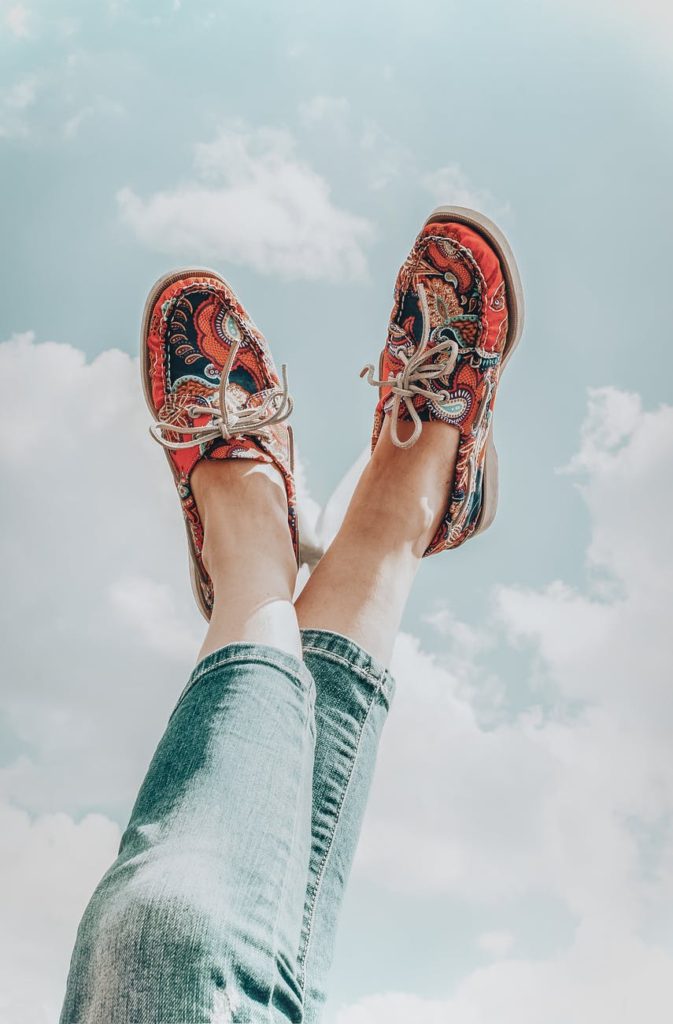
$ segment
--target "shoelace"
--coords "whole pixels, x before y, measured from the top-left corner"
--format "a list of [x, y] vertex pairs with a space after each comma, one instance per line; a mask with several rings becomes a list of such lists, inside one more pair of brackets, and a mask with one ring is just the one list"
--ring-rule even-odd
[[[430, 332], [430, 321], [425, 290], [419, 283], [418, 290], [422, 310], [423, 328], [421, 340], [416, 351], [410, 357], [400, 351], [399, 356], [404, 365], [402, 369], [385, 380], [376, 379], [374, 364], [367, 364], [360, 373], [361, 378], [367, 377], [368, 383], [376, 387], [389, 387], [393, 396], [391, 411], [391, 438], [394, 445], [402, 449], [409, 448], [415, 444], [421, 433], [423, 424], [412, 399], [418, 395], [433, 401], [447, 401], [450, 395], [445, 391], [433, 392], [426, 386], [429, 381], [450, 374], [455, 367], [459, 352], [459, 345], [453, 338], [439, 343], [430, 349], [426, 348]], [[412, 434], [405, 442], [400, 439], [398, 429], [400, 404], [403, 400], [414, 426]], [[436, 356], [443, 354], [444, 358], [435, 363]]]
[[[211, 413], [210, 422], [197, 426], [182, 427], [161, 419], [150, 426], [150, 435], [162, 446], [171, 450], [178, 450], [204, 444], [221, 438], [226, 440], [243, 435], [264, 435], [268, 428], [287, 419], [293, 410], [293, 399], [289, 394], [286, 364], [281, 366], [282, 386], [273, 388], [259, 406], [232, 410], [227, 403], [227, 391], [230, 372], [239, 346], [237, 342], [231, 348], [222, 372], [218, 393], [212, 403], [207, 405], [193, 404], [185, 410], [192, 419]], [[167, 433], [189, 436], [189, 440], [173, 441], [165, 437]]]

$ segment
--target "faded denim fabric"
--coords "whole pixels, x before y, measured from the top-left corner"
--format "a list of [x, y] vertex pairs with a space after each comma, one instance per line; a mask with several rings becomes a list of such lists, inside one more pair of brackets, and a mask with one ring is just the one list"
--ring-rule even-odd
[[315, 1024], [320, 1018], [339, 911], [362, 820], [381, 730], [394, 689], [393, 677], [350, 640], [331, 632], [312, 630], [303, 632], [304, 662], [270, 646], [236, 643], [210, 654], [197, 665], [172, 714], [142, 786], [116, 860], [97, 887], [79, 926], [60, 1024]]
[[340, 635], [320, 630], [304, 630], [302, 634], [304, 659], [316, 682], [316, 742], [313, 781], [313, 800], [311, 853], [299, 955], [299, 980], [304, 992], [304, 1023], [317, 1023], [326, 997], [325, 987], [332, 959], [338, 916], [358, 839], [374, 769], [379, 740], [394, 692], [394, 679], [386, 669], [350, 640]]

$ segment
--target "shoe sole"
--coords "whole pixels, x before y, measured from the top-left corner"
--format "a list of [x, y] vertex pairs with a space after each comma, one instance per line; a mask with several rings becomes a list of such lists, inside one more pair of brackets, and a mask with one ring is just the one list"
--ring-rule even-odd
[[[489, 218], [472, 209], [456, 206], [439, 206], [425, 221], [424, 228], [434, 222], [451, 222], [463, 224], [480, 234], [495, 251], [500, 263], [505, 283], [508, 307], [508, 329], [500, 371], [500, 375], [521, 339], [525, 315], [525, 304], [522, 282], [513, 252], [504, 234]], [[493, 438], [493, 420], [489, 429], [484, 462], [482, 506], [473, 536], [486, 530], [492, 523], [496, 515], [498, 500], [498, 457]]]

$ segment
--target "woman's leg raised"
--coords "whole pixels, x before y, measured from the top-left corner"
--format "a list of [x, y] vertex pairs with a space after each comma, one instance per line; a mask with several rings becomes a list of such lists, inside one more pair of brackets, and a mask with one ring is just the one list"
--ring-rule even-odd
[[374, 426], [374, 451], [358, 485], [340, 531], [296, 603], [306, 659], [317, 687], [312, 854], [300, 953], [306, 1024], [318, 1022], [332, 953], [339, 905], [354, 853], [374, 765], [378, 741], [392, 692], [392, 680], [386, 669], [408, 595], [423, 555], [455, 547], [489, 525], [495, 511], [497, 467], [491, 432], [494, 401], [502, 365], [518, 342], [523, 322], [522, 290], [513, 255], [500, 231], [478, 213], [444, 207], [428, 218], [398, 275], [392, 313], [377, 381], [370, 366], [367, 375], [380, 391]]
[[[356, 848], [374, 770], [379, 741], [396, 686], [387, 666], [399, 621], [421, 557], [445, 507], [457, 445], [455, 433], [444, 425], [433, 425], [414, 451], [400, 451], [391, 445], [387, 426], [359, 483], [339, 533], [302, 592], [296, 606], [302, 633], [304, 660], [316, 683], [316, 741], [313, 786], [312, 846], [299, 957], [299, 978], [304, 990], [305, 1024], [316, 1024], [321, 1019], [342, 900]], [[394, 488], [401, 485], [401, 501]]]
[[299, 634], [291, 602], [296, 572], [282, 482], [274, 469], [246, 459], [199, 464], [192, 475], [193, 489], [205, 527], [203, 557], [215, 589], [211, 624], [200, 660], [171, 717], [141, 789], [116, 860], [99, 885], [79, 926], [61, 1024], [190, 1024], [194, 1022], [300, 1022], [302, 1001], [296, 962], [309, 857], [314, 730], [314, 682], [299, 657]]

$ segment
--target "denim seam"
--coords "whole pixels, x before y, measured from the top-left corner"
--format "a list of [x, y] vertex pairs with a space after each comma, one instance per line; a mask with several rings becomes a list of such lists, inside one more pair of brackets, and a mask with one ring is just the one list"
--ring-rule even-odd
[[[274, 953], [277, 945], [277, 934], [282, 898], [285, 891], [298, 829], [299, 809], [301, 785], [298, 790], [294, 813], [291, 847], [287, 862], [277, 906], [277, 911], [273, 927]], [[305, 737], [311, 733], [311, 714], [315, 723], [315, 694], [313, 694], [313, 700], [307, 701], [303, 726]], [[271, 996], [272, 1004], [277, 981], [278, 967], [274, 957], [275, 970]], [[304, 990], [299, 978], [299, 994], [301, 1002], [301, 1011], [303, 1017]], [[272, 1019], [272, 1010], [269, 1006], [270, 1022]], [[315, 727], [313, 737], [315, 747]]]
[[[299, 981], [303, 992], [305, 987], [306, 975], [306, 965], [310, 951], [315, 910], [321, 891], [326, 865], [333, 847], [336, 832], [345, 800], [351, 781], [355, 765], [359, 752], [365, 727], [376, 695], [379, 691], [378, 686], [371, 694], [359, 729], [356, 746], [346, 781], [335, 816], [327, 847], [319, 866], [309, 907], [306, 939], [298, 956], [298, 964], [300, 968]], [[317, 653], [325, 653], [321, 651]]]
[[346, 658], [329, 650], [319, 647], [314, 647], [310, 645], [305, 645], [302, 651], [318, 655], [342, 665], [362, 678], [373, 685], [378, 693], [382, 692], [387, 690], [385, 674], [377, 675], [362, 668], [354, 664]]
[[[273, 655], [254, 653], [254, 645], [250, 645], [250, 652], [241, 652], [234, 655], [226, 655], [214, 659], [214, 663], [201, 669], [197, 666], [194, 681], [198, 681], [202, 677], [220, 668], [225, 665], [251, 661], [257, 664], [270, 666], [278, 669], [288, 675], [299, 678], [302, 671], [294, 672], [288, 665], [283, 664], [284, 658], [274, 659]], [[304, 662], [300, 659], [295, 657], [297, 664], [301, 667]], [[201, 661], [207, 661], [209, 656]], [[287, 654], [288, 658], [293, 657]]]

